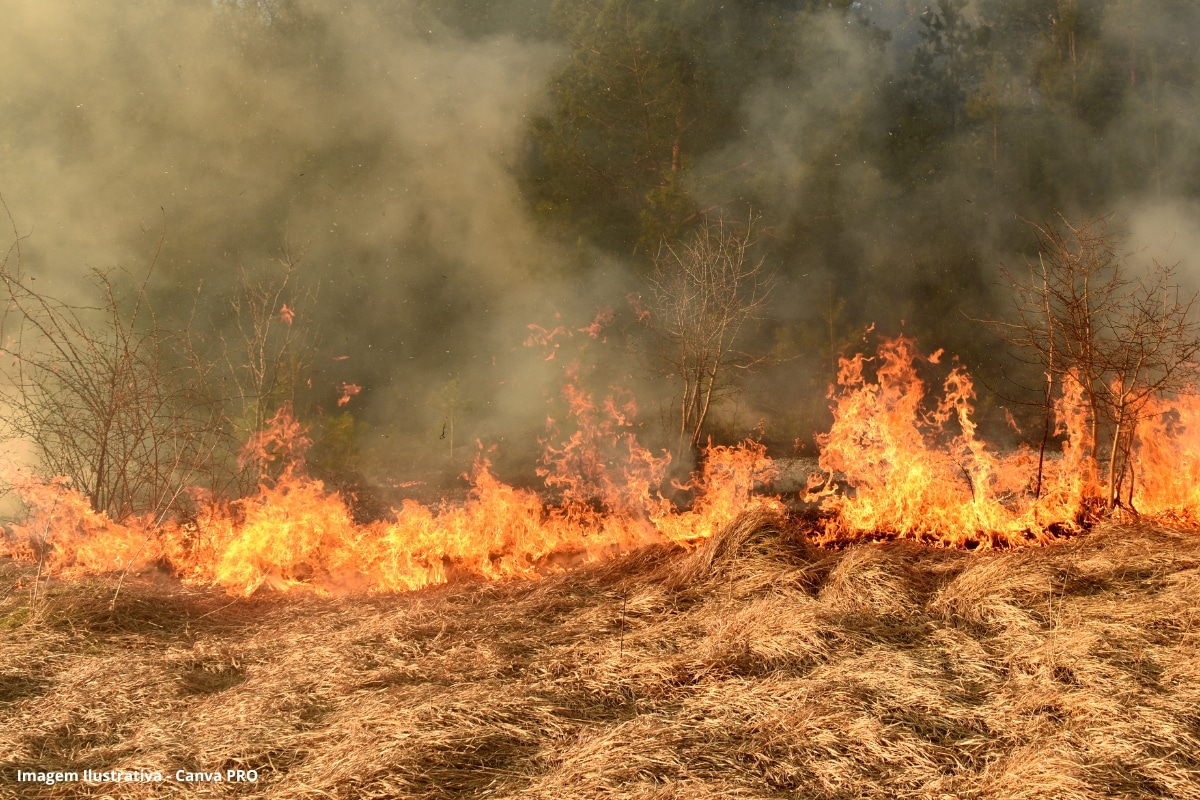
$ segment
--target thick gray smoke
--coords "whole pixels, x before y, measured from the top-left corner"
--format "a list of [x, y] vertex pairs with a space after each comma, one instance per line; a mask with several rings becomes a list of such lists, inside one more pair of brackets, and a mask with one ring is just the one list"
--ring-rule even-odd
[[15, 0], [7, 4], [0, 39], [1, 156], [0, 189], [23, 234], [25, 267], [48, 291], [78, 301], [88, 299], [87, 269], [121, 267], [142, 275], [165, 236], [152, 284], [160, 313], [183, 324], [200, 284], [217, 327], [242, 268], [259, 278], [277, 274], [281, 244], [304, 254], [299, 278], [319, 293], [296, 321], [322, 332], [314, 383], [316, 402], [331, 410], [343, 380], [365, 387], [349, 408], [372, 423], [374, 447], [402, 451], [406, 440], [437, 437], [448, 404], [458, 403], [460, 452], [469, 456], [472, 439], [543, 420], [541, 355], [521, 348], [527, 322], [548, 322], [556, 309], [589, 319], [596, 309], [565, 292], [558, 276], [569, 258], [539, 236], [517, 188], [512, 168], [549, 73], [564, 55], [560, 48], [503, 34], [468, 37], [445, 26], [423, 3], [133, 2]]
[[[944, 346], [999, 390], [1005, 390], [1007, 366], [988, 327], [974, 320], [1003, 315], [1009, 299], [997, 265], [1022, 266], [1033, 251], [1032, 222], [1109, 216], [1134, 258], [1179, 264], [1186, 287], [1200, 288], [1197, 158], [1200, 154], [1200, 111], [1194, 58], [1200, 7], [1187, 3], [1073, 2], [971, 0], [961, 9], [962, 35], [923, 74], [916, 65], [931, 28], [921, 23], [957, 4], [873, 0], [817, 16], [793, 31], [795, 60], [788, 72], [747, 82], [741, 109], [742, 134], [700, 164], [695, 184], [704, 206], [741, 198], [756, 204], [770, 224], [787, 280], [776, 297], [775, 315], [809, 332], [796, 345], [822, 357], [803, 359], [814, 379], [798, 382], [795, 363], [764, 379], [742, 422], [789, 407], [812, 411], [833, 373], [831, 349], [864, 347], [859, 333], [872, 322], [883, 332], [917, 334], [928, 351]], [[956, 103], [944, 99], [947, 87], [963, 90]]]
[[[624, 383], [653, 371], [578, 331], [601, 307], [622, 304], [646, 264], [626, 252], [597, 257], [590, 242], [550, 237], [521, 187], [534, 119], [554, 101], [549, 83], [571, 56], [568, 38], [549, 25], [545, 0], [486, 3], [379, 0], [350, 4], [303, 0], [8, 0], [0, 33], [0, 188], [22, 234], [25, 268], [55, 294], [83, 302], [88, 268], [145, 270], [164, 239], [151, 287], [160, 313], [183, 324], [202, 283], [200, 316], [217, 331], [230, 324], [226, 300], [243, 270], [260, 277], [275, 274], [281, 245], [304, 255], [300, 276], [320, 292], [296, 320], [321, 334], [311, 402], [333, 414], [343, 382], [365, 387], [347, 408], [371, 425], [361, 442], [378, 460], [409, 471], [455, 446], [455, 464], [465, 465], [479, 437], [529, 461], [564, 361], [523, 343], [530, 323], [575, 328], [574, 344]], [[1194, 58], [1200, 6], [1182, 2], [975, 0], [962, 9], [970, 34], [960, 63], [921, 74], [913, 67], [923, 42], [921, 17], [954, 2], [873, 1], [823, 4], [680, 5], [679, 19], [771, 15], [788, 61], [742, 58], [750, 46], [713, 42], [708, 70], [734, 95], [734, 133], [696, 157], [685, 181], [697, 208], [752, 208], [761, 215], [764, 252], [781, 273], [770, 315], [753, 347], [776, 350], [782, 365], [721, 408], [718, 421], [744, 434], [763, 416], [778, 435], [808, 438], [819, 419], [837, 351], [861, 344], [863, 326], [918, 333], [929, 350], [942, 346], [984, 369], [995, 348], [973, 318], [999, 313], [1005, 301], [996, 264], [1023, 262], [1033, 238], [1022, 219], [1116, 213], [1135, 250], [1182, 264], [1196, 286], [1200, 137]], [[1079, 49], [1061, 34], [1065, 12], [1079, 12]], [[948, 104], [938, 99], [952, 77], [966, 92]], [[988, 40], [977, 28], [1000, 17], [1008, 27]], [[657, 424], [665, 399], [644, 402], [644, 417]]]

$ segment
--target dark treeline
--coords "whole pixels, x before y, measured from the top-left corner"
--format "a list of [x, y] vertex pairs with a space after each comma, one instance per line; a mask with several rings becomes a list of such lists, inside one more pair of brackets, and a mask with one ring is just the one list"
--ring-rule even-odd
[[[1200, 104], [1197, 97], [1200, 7], [1183, 0], [900, 0], [737, 3], [639, 0], [375, 0], [348, 8], [314, 0], [183, 0], [122, 6], [20, 0], [4, 35], [1, 188], [23, 235], [25, 267], [70, 300], [84, 297], [87, 267], [144, 269], [161, 237], [165, 242], [149, 286], [159, 318], [202, 320], [214, 345], [235, 330], [228, 303], [241, 274], [269, 280], [285, 241], [315, 297], [297, 317], [318, 344], [297, 400], [337, 457], [379, 476], [408, 476], [433, 464], [455, 475], [483, 443], [527, 470], [548, 416], [561, 418], [556, 385], [569, 358], [586, 359], [597, 390], [620, 383], [642, 398], [643, 436], [665, 447], [676, 398], [638, 311], [661, 246], [686, 241], [705, 223], [757, 220], [754, 256], [777, 273], [761, 318], [744, 327], [738, 348], [765, 358], [717, 400], [708, 432], [725, 439], [746, 435], [763, 419], [769, 442], [812, 441], [838, 354], [864, 345], [864, 328], [916, 336], [926, 350], [946, 348], [1004, 396], [1022, 382], [984, 318], [1003, 316], [1010, 302], [1000, 265], [1018, 269], [1037, 252], [1031, 221], [1111, 215], [1130, 249], [1182, 264], [1188, 282], [1200, 181]], [[531, 324], [570, 327], [553, 360], [541, 345], [525, 346]], [[603, 340], [579, 331], [607, 306], [616, 314]], [[336, 405], [348, 383], [364, 388], [343, 407]], [[984, 410], [1006, 402], [984, 393]]]
[[[815, 369], [815, 385], [829, 382], [836, 353], [859, 342], [858, 333], [871, 322], [890, 334], [901, 330], [959, 355], [1002, 395], [1021, 395], [991, 331], [971, 320], [1003, 315], [1009, 299], [996, 265], [1019, 265], [1034, 247], [1030, 221], [1115, 215], [1117, 227], [1141, 225], [1167, 240], [1137, 244], [1162, 248], [1194, 226], [1198, 157], [1195, 33], [1200, 14], [1195, 5], [1069, 0], [759, 3], [731, 13], [723, 3], [558, 2], [549, 13], [550, 28], [569, 43], [571, 58], [550, 78], [551, 106], [533, 124], [522, 186], [540, 221], [561, 235], [577, 235], [632, 260], [707, 216], [763, 215], [766, 248], [784, 276], [766, 333], [778, 347], [823, 357], [829, 369]], [[764, 414], [786, 405], [812, 416], [814, 392], [789, 364], [758, 387]]]
[[851, 328], [875, 321], [891, 329], [903, 318], [912, 330], [968, 356], [981, 356], [979, 331], [961, 318], [995, 313], [996, 261], [1022, 251], [1033, 238], [1024, 219], [1137, 213], [1147, 205], [1194, 199], [1197, 191], [1196, 60], [1193, 27], [1200, 12], [1190, 3], [944, 1], [931, 3], [762, 3], [732, 15], [722, 3], [559, 2], [551, 12], [552, 28], [570, 43], [572, 59], [551, 77], [552, 108], [533, 124], [524, 187], [537, 214], [556, 230], [573, 232], [626, 256], [679, 233], [702, 214], [736, 215], [742, 205], [758, 209], [770, 230], [769, 244], [789, 281], [788, 301], [798, 316], [828, 313], [829, 290], [843, 322]]

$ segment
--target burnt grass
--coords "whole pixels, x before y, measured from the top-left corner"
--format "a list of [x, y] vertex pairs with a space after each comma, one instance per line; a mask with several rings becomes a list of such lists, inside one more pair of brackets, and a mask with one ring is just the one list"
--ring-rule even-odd
[[[693, 553], [655, 549], [536, 581], [486, 584], [468, 581], [406, 595], [322, 598], [264, 593], [244, 601], [153, 573], [127, 578], [113, 604], [118, 577], [42, 583], [33, 595], [33, 566], [0, 560], [0, 796], [33, 798], [191, 796], [381, 798], [1001, 798], [1200, 797], [1200, 534], [1147, 526], [1101, 525], [1086, 535], [1046, 548], [1003, 552], [938, 550], [902, 542], [869, 543], [830, 551], [809, 546], [799, 521], [749, 515]], [[15, 770], [158, 769], [168, 778], [163, 784], [14, 784]], [[257, 769], [256, 784], [178, 784], [174, 771]]]

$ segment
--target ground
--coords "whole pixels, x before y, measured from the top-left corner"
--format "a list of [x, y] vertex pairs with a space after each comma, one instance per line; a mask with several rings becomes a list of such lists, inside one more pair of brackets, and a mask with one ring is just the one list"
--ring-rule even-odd
[[[695, 553], [648, 549], [613, 562], [538, 580], [485, 585], [469, 581], [406, 595], [329, 598], [264, 593], [244, 601], [153, 573], [117, 584], [117, 577], [44, 583], [33, 596], [31, 566], [0, 561], [0, 796], [31, 798], [192, 796], [382, 798], [1081, 798], [1126, 797], [1200, 798], [1200, 533], [1110, 525], [1053, 547], [1005, 552], [952, 552], [893, 541], [826, 551], [809, 545], [797, 522], [748, 516]], [[16, 771], [85, 771], [161, 771], [163, 783], [15, 783]], [[258, 782], [177, 782], [176, 771], [207, 773], [255, 769]]]

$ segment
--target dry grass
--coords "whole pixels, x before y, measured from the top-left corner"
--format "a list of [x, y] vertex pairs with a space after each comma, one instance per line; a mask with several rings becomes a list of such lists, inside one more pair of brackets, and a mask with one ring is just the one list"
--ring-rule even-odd
[[[750, 798], [1001, 798], [1200, 797], [1200, 535], [1143, 527], [1103, 527], [1076, 541], [1041, 550], [970, 554], [895, 543], [818, 551], [787, 522], [749, 516], [694, 554], [651, 552], [535, 583], [463, 584], [402, 596], [326, 600], [269, 596], [238, 601], [154, 575], [127, 582], [114, 611], [109, 605], [115, 580], [53, 584], [31, 609], [27, 566], [0, 562], [0, 795], [30, 797], [199, 795], [286, 798]], [[259, 769], [258, 784], [14, 786], [15, 769]]]

